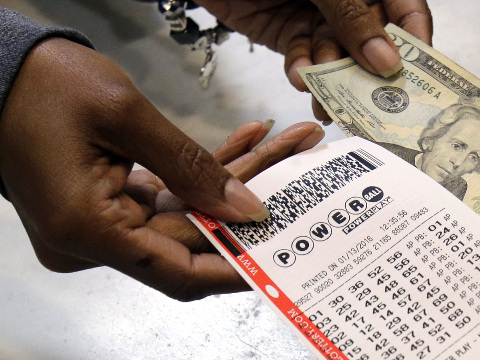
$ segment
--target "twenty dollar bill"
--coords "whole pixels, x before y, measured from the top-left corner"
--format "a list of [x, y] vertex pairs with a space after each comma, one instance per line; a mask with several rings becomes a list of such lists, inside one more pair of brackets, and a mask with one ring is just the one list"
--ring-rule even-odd
[[299, 73], [313, 94], [347, 136], [359, 136], [377, 143], [386, 148], [426, 173], [441, 184], [474, 210], [480, 214], [480, 80], [443, 55], [396, 26], [389, 24], [386, 29], [401, 54], [403, 67], [397, 74], [388, 79], [373, 75], [361, 68], [353, 59], [349, 58], [327, 64], [308, 67], [299, 69]]

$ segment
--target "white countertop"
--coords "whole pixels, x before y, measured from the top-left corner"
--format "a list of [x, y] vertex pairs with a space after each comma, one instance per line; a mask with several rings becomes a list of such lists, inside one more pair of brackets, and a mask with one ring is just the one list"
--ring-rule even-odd
[[[264, 303], [253, 292], [216, 296], [190, 303], [177, 302], [111, 269], [103, 268], [71, 274], [57, 274], [44, 269], [37, 261], [25, 232], [11, 205], [0, 199], [0, 360], [123, 359], [302, 359], [315, 359]], [[122, 0], [0, 0], [0, 5], [19, 11], [43, 23], [59, 24], [77, 28], [86, 34], [100, 51], [120, 64], [146, 96], [175, 124], [208, 149], [212, 150], [239, 125], [249, 120], [276, 119], [274, 134], [298, 121], [313, 121], [310, 95], [296, 92], [289, 84], [283, 72], [283, 58], [258, 45], [250, 54], [248, 40], [237, 34], [217, 49], [219, 64], [209, 89], [203, 92], [197, 85], [198, 72], [203, 60], [202, 54], [179, 47], [168, 36], [169, 29], [153, 4]], [[434, 46], [475, 75], [480, 76], [480, 36], [480, 2], [473, 0], [430, 0], [435, 22]], [[203, 27], [212, 25], [212, 19], [201, 10], [196, 10], [191, 14]], [[345, 137], [333, 124], [326, 128], [326, 142]]]

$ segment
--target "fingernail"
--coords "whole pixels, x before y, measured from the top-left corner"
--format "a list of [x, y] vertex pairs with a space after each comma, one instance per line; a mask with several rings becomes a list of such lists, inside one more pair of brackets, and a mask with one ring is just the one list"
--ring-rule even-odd
[[295, 153], [298, 153], [312, 148], [316, 145], [324, 138], [325, 134], [324, 130], [320, 127], [316, 127], [314, 130], [297, 145], [295, 149]]
[[402, 66], [401, 58], [398, 52], [390, 46], [386, 40], [380, 37], [376, 37], [369, 40], [363, 47], [363, 53], [365, 57], [372, 66], [382, 77], [387, 78], [391, 76], [400, 70]]
[[251, 150], [255, 149], [265, 137], [266, 137], [273, 127], [275, 123], [275, 120], [271, 119], [267, 119], [263, 124], [262, 128], [261, 128], [250, 142], [251, 146]]
[[227, 182], [225, 188], [225, 197], [228, 203], [241, 213], [245, 215], [252, 220], [258, 222], [265, 220], [270, 215], [269, 211], [259, 198], [245, 186], [242, 182], [232, 176]]
[[269, 119], [265, 121], [263, 125], [263, 129], [265, 129], [269, 131], [272, 129], [275, 123], [275, 120], [271, 119]]

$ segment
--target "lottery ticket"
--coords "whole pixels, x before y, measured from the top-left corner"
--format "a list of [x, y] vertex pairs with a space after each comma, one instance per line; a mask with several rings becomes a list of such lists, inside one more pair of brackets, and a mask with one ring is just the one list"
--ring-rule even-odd
[[357, 136], [314, 148], [282, 161], [256, 177], [246, 184], [268, 206], [271, 216], [263, 222], [241, 224], [220, 222], [199, 212], [193, 212], [188, 216], [212, 242], [221, 253], [276, 312], [319, 359], [348, 359], [352, 360], [385, 359], [393, 360], [414, 359], [445, 360], [474, 359], [480, 348], [480, 227], [477, 214], [438, 183], [408, 163], [378, 145]]

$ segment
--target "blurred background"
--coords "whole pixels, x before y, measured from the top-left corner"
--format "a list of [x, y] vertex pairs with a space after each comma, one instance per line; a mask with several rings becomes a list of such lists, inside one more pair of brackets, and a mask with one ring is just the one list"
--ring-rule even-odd
[[[2, 198], [0, 204], [0, 359], [5, 360], [156, 359], [315, 359], [254, 292], [216, 296], [190, 303], [177, 302], [111, 269], [101, 268], [70, 274], [56, 274], [45, 269], [38, 263], [25, 232], [12, 206]], [[277, 120], [270, 136], [299, 121], [315, 121], [311, 111], [311, 95], [297, 92], [289, 83], [283, 71], [283, 57], [255, 44], [253, 53], [247, 38], [234, 33], [227, 42], [217, 48], [218, 65], [208, 90], [202, 90], [198, 84], [199, 72], [204, 60], [204, 53], [179, 46], [169, 36], [169, 26], [158, 11], [156, 3], [145, 3], [127, 0], [0, 0], [0, 5], [22, 13], [41, 23], [68, 26], [80, 30], [92, 41], [97, 50], [117, 62], [165, 116], [207, 149], [213, 150], [238, 126], [250, 120]], [[434, 47], [475, 75], [480, 77], [480, 21], [480, 2], [473, 0], [431, 0], [430, 5], [434, 18]], [[216, 20], [200, 8], [187, 12], [203, 29], [214, 25]], [[334, 124], [326, 128], [325, 143], [345, 137]]]

